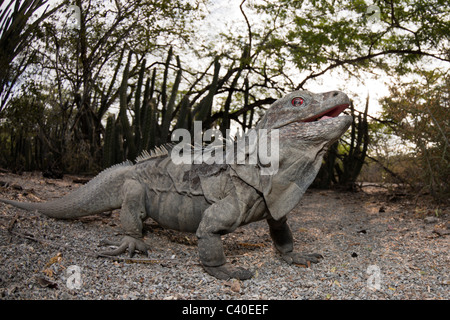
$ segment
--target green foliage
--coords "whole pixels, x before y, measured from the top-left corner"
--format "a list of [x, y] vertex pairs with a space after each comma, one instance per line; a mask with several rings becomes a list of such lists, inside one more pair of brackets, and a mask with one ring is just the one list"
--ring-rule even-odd
[[[2, 156], [0, 160], [12, 168], [19, 171], [35, 167], [33, 164], [32, 151], [32, 147], [36, 142], [36, 138], [39, 133], [39, 127], [36, 123], [41, 121], [44, 117], [45, 111], [42, 104], [28, 96], [16, 98], [11, 101], [12, 108], [8, 108], [6, 115], [8, 120], [1, 123], [0, 128], [0, 152]], [[5, 155], [10, 154], [16, 155], [14, 159], [8, 159]]]
[[[12, 92], [12, 90], [18, 79], [25, 69], [24, 67], [32, 63], [35, 57], [35, 52], [32, 51], [27, 54], [23, 54], [27, 49], [31, 41], [40, 33], [39, 26], [46, 19], [54, 14], [62, 5], [62, 3], [51, 8], [48, 7], [40, 16], [35, 15], [47, 2], [47, 0], [34, 0], [14, 1], [0, 1], [1, 8], [0, 13], [0, 113], [4, 108], [8, 99]], [[34, 17], [34, 22], [30, 22]]]
[[438, 71], [423, 71], [419, 73], [422, 77], [407, 84], [391, 86], [391, 95], [383, 100], [383, 119], [391, 123], [390, 130], [403, 141], [403, 154], [408, 155], [409, 159], [415, 164], [416, 168], [414, 174], [403, 175], [403, 179], [418, 188], [429, 192], [438, 199], [448, 200], [450, 195], [450, 78], [449, 74]]
[[28, 94], [12, 98], [9, 102], [9, 107], [4, 111], [5, 115], [4, 119], [0, 121], [0, 165], [8, 167], [16, 171], [31, 170], [42, 168], [46, 170], [58, 169], [58, 163], [62, 157], [65, 146], [60, 144], [56, 148], [48, 142], [65, 134], [65, 128], [67, 121], [64, 114], [58, 113], [54, 109], [46, 107], [44, 101], [50, 101], [51, 89], [44, 93], [42, 89], [31, 82], [25, 84]]
[[[404, 1], [400, 0], [388, 1], [373, 1], [380, 9], [380, 19], [373, 30], [368, 20], [367, 8], [373, 3], [366, 1], [279, 1], [262, 1], [254, 5], [255, 10], [261, 14], [271, 15], [272, 19], [267, 19], [265, 30], [270, 30], [268, 37], [261, 35], [263, 42], [260, 46], [261, 50], [270, 54], [276, 52], [289, 60], [300, 70], [311, 70], [311, 72], [297, 87], [302, 87], [307, 80], [321, 75], [325, 71], [345, 65], [347, 70], [354, 72], [376, 68], [380, 68], [387, 72], [404, 74], [414, 70], [414, 63], [424, 55], [433, 57], [448, 62], [448, 43], [450, 39], [450, 7], [442, 1]], [[273, 63], [285, 63], [274, 58]], [[397, 59], [391, 59], [394, 55]]]
[[[54, 117], [54, 121], [45, 122], [41, 116], [33, 123], [42, 130], [34, 138], [50, 152], [54, 153], [51, 160], [67, 171], [97, 171], [102, 161], [102, 138], [106, 135], [103, 121], [110, 108], [116, 107], [118, 102], [121, 110], [117, 119], [121, 122], [116, 131], [125, 143], [122, 147], [125, 154], [131, 157], [135, 156], [141, 148], [143, 124], [145, 112], [149, 108], [150, 100], [145, 101], [146, 106], [142, 106], [142, 83], [146, 76], [145, 58], [151, 54], [157, 55], [166, 50], [165, 45], [175, 40], [180, 46], [190, 32], [189, 22], [195, 9], [183, 1], [144, 2], [139, 0], [106, 2], [97, 0], [80, 1], [76, 0], [73, 4], [81, 8], [80, 30], [75, 29], [67, 23], [72, 16], [69, 1], [60, 1], [45, 14], [37, 18], [36, 23], [23, 30], [20, 24], [15, 24], [15, 33], [7, 33], [12, 37], [4, 41], [19, 43], [22, 48], [26, 38], [26, 49], [30, 54], [24, 54], [25, 59], [15, 53], [17, 57], [12, 66], [24, 71], [22, 75], [18, 72], [10, 77], [0, 79], [7, 81], [14, 77], [22, 76], [22, 83], [29, 81], [34, 83], [36, 90], [31, 92], [27, 86], [17, 87], [13, 94], [27, 96], [39, 102]], [[17, 15], [21, 15], [27, 10], [31, 14], [33, 10], [47, 1], [23, 1], [13, 9], [21, 7]], [[5, 164], [18, 156], [12, 153], [20, 142], [7, 136], [10, 131], [6, 131], [5, 138], [11, 146], [4, 155]], [[5, 101], [1, 96], [0, 113], [5, 104], [5, 112], [1, 113], [2, 120], [8, 118], [15, 107], [11, 100]], [[43, 160], [38, 159], [34, 168], [42, 168]], [[138, 124], [130, 123], [129, 115], [134, 115]], [[27, 34], [35, 33], [35, 40], [30, 42]], [[47, 97], [42, 99], [38, 91], [47, 92]], [[135, 102], [134, 109], [129, 109], [130, 99]], [[54, 129], [47, 128], [46, 124], [53, 125]], [[5, 11], [2, 19], [9, 16]], [[54, 13], [49, 19], [43, 20], [50, 16], [49, 12]], [[43, 157], [36, 152], [35, 157]], [[138, 109], [142, 112], [132, 113]], [[148, 124], [145, 130], [149, 133]]]

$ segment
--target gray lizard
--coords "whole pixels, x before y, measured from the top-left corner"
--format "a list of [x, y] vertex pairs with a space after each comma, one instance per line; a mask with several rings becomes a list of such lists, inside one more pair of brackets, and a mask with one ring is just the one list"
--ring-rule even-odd
[[[293, 237], [287, 222], [287, 214], [297, 205], [305, 191], [313, 181], [321, 165], [323, 156], [329, 146], [343, 134], [352, 122], [352, 117], [347, 115], [338, 116], [350, 104], [349, 98], [344, 93], [336, 91], [318, 94], [305, 91], [295, 91], [274, 102], [253, 130], [257, 132], [264, 128], [270, 137], [276, 131], [279, 138], [277, 170], [270, 174], [261, 174], [265, 166], [257, 154], [258, 162], [250, 164], [234, 161], [222, 163], [187, 163], [175, 164], [169, 151], [159, 151], [152, 155], [142, 157], [134, 164], [129, 161], [112, 167], [100, 173], [88, 183], [64, 197], [45, 203], [25, 203], [4, 199], [0, 201], [27, 210], [37, 211], [47, 216], [59, 219], [71, 219], [120, 208], [120, 222], [126, 235], [118, 248], [108, 254], [120, 254], [128, 250], [131, 255], [135, 250], [146, 251], [149, 246], [141, 240], [144, 220], [150, 217], [165, 228], [196, 233], [200, 261], [206, 271], [213, 276], [220, 279], [236, 278], [241, 280], [251, 278], [252, 272], [228, 263], [224, 253], [221, 236], [234, 231], [237, 227], [266, 218], [275, 247], [285, 261], [291, 264], [307, 265], [318, 262], [322, 255], [316, 254], [303, 254], [293, 251]], [[245, 157], [255, 156], [254, 151], [248, 149]]]

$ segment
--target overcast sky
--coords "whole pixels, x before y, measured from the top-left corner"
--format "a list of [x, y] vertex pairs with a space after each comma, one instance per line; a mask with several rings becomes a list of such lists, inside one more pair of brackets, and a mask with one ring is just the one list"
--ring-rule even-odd
[[[374, 115], [381, 110], [378, 100], [389, 94], [388, 88], [384, 83], [387, 79], [380, 73], [380, 78], [376, 80], [374, 75], [365, 74], [364, 79], [349, 78], [335, 71], [327, 73], [316, 80], [309, 80], [304, 88], [314, 92], [323, 92], [335, 90], [340, 90], [348, 94], [355, 102], [356, 107], [363, 108], [365, 103], [366, 97], [370, 93], [369, 113]], [[204, 36], [213, 38], [221, 32], [229, 30], [239, 32], [236, 30], [248, 30], [244, 18], [239, 7], [242, 1], [240, 0], [213, 0], [207, 9], [209, 13], [205, 20], [202, 23], [198, 31]], [[251, 24], [256, 17], [251, 15], [248, 9], [246, 12]], [[299, 75], [298, 82], [302, 81], [304, 77]]]
[[[355, 106], [361, 110], [364, 106], [367, 95], [370, 94], [370, 104], [369, 113], [374, 115], [381, 110], [380, 105], [378, 101], [389, 94], [387, 83], [389, 84], [390, 79], [385, 77], [380, 70], [377, 80], [375, 75], [366, 73], [359, 79], [353, 77], [349, 77], [343, 73], [335, 70], [315, 79], [308, 81], [304, 88], [314, 92], [324, 92], [334, 90], [340, 90], [348, 94], [355, 102]], [[247, 31], [247, 27], [243, 16], [239, 7], [243, 0], [210, 0], [202, 3], [207, 5], [206, 10], [208, 14], [204, 20], [200, 21], [196, 33], [197, 38], [215, 39], [220, 32], [228, 32], [232, 34], [241, 34], [246, 35]], [[251, 14], [252, 13], [247, 8], [246, 12], [251, 24], [262, 18]], [[305, 76], [299, 74], [296, 79], [295, 74], [298, 70], [293, 69], [292, 72], [285, 72], [294, 75], [293, 78], [298, 84]], [[54, 3], [55, 0], [49, 0], [49, 3]], [[436, 68], [439, 63], [436, 62]]]

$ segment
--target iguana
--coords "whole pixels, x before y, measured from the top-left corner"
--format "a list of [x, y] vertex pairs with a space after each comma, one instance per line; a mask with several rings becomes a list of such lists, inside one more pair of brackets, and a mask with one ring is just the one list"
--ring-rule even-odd
[[45, 203], [25, 203], [4, 199], [0, 201], [27, 210], [32, 210], [57, 219], [70, 219], [121, 208], [120, 217], [121, 225], [126, 235], [117, 249], [109, 254], [120, 254], [128, 250], [131, 255], [135, 250], [146, 251], [149, 246], [141, 240], [144, 220], [150, 217], [162, 226], [167, 228], [195, 233], [198, 239], [198, 251], [201, 264], [208, 273], [219, 279], [237, 278], [241, 280], [251, 278], [252, 272], [228, 263], [224, 253], [221, 236], [234, 231], [237, 227], [256, 221], [266, 219], [276, 249], [284, 260], [291, 264], [307, 265], [318, 262], [322, 255], [297, 253], [293, 251], [293, 237], [287, 223], [287, 215], [297, 204], [306, 190], [313, 181], [321, 165], [324, 152], [347, 130], [353, 119], [348, 115], [338, 116], [349, 104], [349, 98], [343, 93], [338, 91], [316, 94], [306, 91], [295, 91], [274, 102], [255, 127], [256, 131], [266, 129], [269, 134], [278, 130], [279, 140], [278, 171], [273, 174], [261, 174], [263, 167], [261, 163], [253, 164], [225, 163], [217, 164], [174, 164], [169, 153], [160, 151], [153, 155], [142, 158], [134, 164], [129, 161], [112, 167], [102, 172], [85, 185], [64, 197]]

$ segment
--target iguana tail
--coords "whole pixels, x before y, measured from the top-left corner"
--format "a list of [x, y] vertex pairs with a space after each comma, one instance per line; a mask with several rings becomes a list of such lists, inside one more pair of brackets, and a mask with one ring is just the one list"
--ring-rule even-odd
[[51, 201], [43, 203], [26, 203], [0, 198], [0, 201], [25, 210], [36, 211], [47, 216], [59, 219], [71, 219], [84, 216], [91, 215], [114, 209], [120, 208], [122, 203], [121, 196], [121, 188], [129, 173], [131, 164], [130, 162], [126, 162], [119, 165], [116, 165], [102, 172], [88, 183], [69, 194], [61, 198]]

